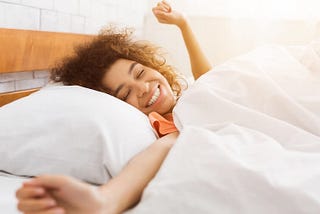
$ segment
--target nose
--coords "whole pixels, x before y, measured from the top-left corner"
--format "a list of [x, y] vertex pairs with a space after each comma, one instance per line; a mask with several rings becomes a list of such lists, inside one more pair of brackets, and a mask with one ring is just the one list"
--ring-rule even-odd
[[136, 85], [137, 94], [140, 99], [142, 97], [149, 92], [149, 82], [145, 82], [141, 81], [142, 82], [137, 82]]

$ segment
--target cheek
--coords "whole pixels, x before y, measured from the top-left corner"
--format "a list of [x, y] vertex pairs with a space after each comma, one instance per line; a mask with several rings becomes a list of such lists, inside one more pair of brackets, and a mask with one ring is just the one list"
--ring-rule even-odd
[[139, 105], [137, 99], [133, 98], [135, 97], [133, 96], [129, 98], [126, 102], [131, 105], [137, 108], [139, 108]]
[[158, 76], [159, 74], [158, 79], [162, 85], [166, 86], [167, 89], [168, 87], [171, 91], [171, 89], [170, 85], [167, 79], [159, 73]]
[[170, 85], [166, 80], [164, 84], [166, 86], [166, 90], [168, 95], [171, 96], [173, 96], [173, 92], [171, 87], [170, 86]]

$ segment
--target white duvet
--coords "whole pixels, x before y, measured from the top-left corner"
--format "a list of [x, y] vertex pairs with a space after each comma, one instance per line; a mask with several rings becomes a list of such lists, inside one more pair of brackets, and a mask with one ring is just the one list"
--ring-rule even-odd
[[243, 56], [231, 60], [202, 76], [180, 99], [174, 111], [175, 122], [181, 133], [177, 142], [169, 154], [157, 175], [145, 190], [140, 203], [127, 213], [145, 213], [202, 214], [249, 213], [260, 214], [291, 213], [320, 213], [320, 51], [320, 47], [317, 42], [306, 47], [288, 48], [276, 46], [268, 46], [260, 48]]

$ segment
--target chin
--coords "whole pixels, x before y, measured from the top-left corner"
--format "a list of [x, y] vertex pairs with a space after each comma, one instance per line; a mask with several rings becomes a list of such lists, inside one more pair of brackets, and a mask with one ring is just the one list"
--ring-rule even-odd
[[163, 115], [168, 113], [172, 113], [172, 112], [174, 105], [170, 106], [172, 107], [168, 107], [165, 111], [164, 109], [163, 112], [161, 114]]

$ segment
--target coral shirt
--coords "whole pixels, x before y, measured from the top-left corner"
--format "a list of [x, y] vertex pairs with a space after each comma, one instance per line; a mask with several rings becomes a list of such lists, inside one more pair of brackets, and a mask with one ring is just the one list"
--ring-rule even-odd
[[151, 124], [154, 129], [158, 135], [158, 137], [161, 137], [171, 133], [174, 132], [178, 131], [178, 130], [174, 124], [173, 119], [172, 113], [167, 114], [163, 116], [162, 116], [156, 112], [151, 112], [148, 116]]

